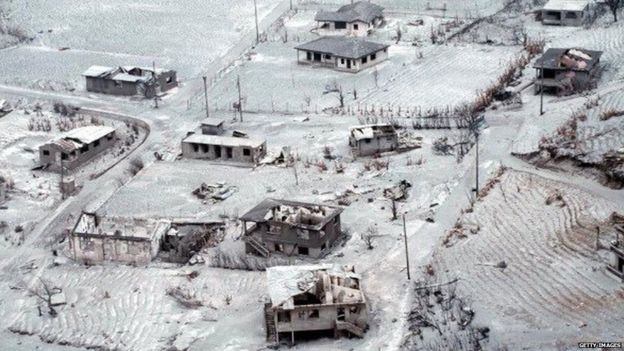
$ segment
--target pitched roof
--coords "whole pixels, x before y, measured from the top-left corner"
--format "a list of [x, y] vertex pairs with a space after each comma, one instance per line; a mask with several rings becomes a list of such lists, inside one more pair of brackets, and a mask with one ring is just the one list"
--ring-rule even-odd
[[388, 124], [371, 124], [369, 125], [363, 125], [350, 128], [351, 134], [356, 140], [369, 139], [380, 136], [389, 135], [393, 134], [396, 135], [396, 131], [392, 125]]
[[199, 134], [192, 134], [183, 140], [184, 143], [192, 143], [214, 145], [228, 146], [233, 147], [244, 146], [254, 148], [259, 147], [266, 142], [263, 140], [222, 136]]
[[107, 75], [113, 72], [115, 69], [110, 67], [93, 65], [95, 66], [92, 66], [83, 73], [83, 76], [90, 77], [102, 77]]
[[115, 131], [115, 129], [111, 127], [105, 126], [85, 126], [87, 127], [76, 128], [71, 130], [65, 134], [64, 139], [74, 140], [84, 144], [88, 144], [100, 139], [109, 134]]
[[589, 5], [590, 1], [588, 0], [549, 0], [543, 8], [543, 10], [550, 11], [582, 11]]
[[535, 61], [534, 68], [556, 69], [578, 71], [588, 71], [592, 69], [596, 66], [600, 59], [602, 52], [577, 48], [549, 48], [542, 56]]
[[380, 51], [389, 47], [388, 45], [369, 41], [359, 38], [336, 36], [325, 36], [304, 44], [295, 47], [295, 49], [300, 50], [311, 51], [329, 54], [335, 56], [353, 59], [358, 59]]
[[347, 22], [362, 21], [370, 24], [376, 18], [383, 16], [383, 7], [369, 2], [359, 1], [358, 2], [340, 7], [337, 11], [320, 11], [316, 14], [315, 19], [317, 21], [338, 22]]

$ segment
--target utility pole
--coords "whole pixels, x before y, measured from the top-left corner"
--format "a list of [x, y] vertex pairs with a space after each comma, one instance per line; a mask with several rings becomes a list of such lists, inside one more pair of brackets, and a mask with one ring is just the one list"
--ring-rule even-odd
[[403, 214], [403, 226], [404, 240], [405, 248], [406, 264], [407, 276], [408, 280], [411, 280], [410, 272], [409, 255], [408, 250], [408, 246], [406, 230], [406, 225], [405, 214]]
[[292, 12], [293, 8], [292, 0], [290, 0], [290, 9]]
[[240, 122], [243, 122], [243, 113], [242, 100], [241, 89], [240, 80], [240, 76], [237, 76], [237, 81], [238, 99], [238, 107], [240, 118]]
[[478, 197], [479, 193], [479, 133], [478, 129], [475, 129], [476, 147], [476, 158], [475, 163], [476, 161], [475, 168], [476, 175], [475, 186], [475, 198]]
[[208, 101], [207, 82], [207, 77], [205, 76], [203, 76], [204, 90], [205, 94], [205, 102], [206, 114], [206, 118], [209, 118], [209, 108]]
[[156, 74], [156, 70], [155, 61], [153, 61], [153, 70], [152, 75], [153, 81], [154, 95], [155, 93], [154, 100], [154, 104], [155, 102], [154, 108], [157, 109], [159, 108], [158, 103], [157, 84]]
[[540, 87], [540, 116], [544, 114], [543, 105], [544, 86], [544, 71], [543, 66], [540, 70], [541, 73], [540, 74], [541, 78], [539, 79], [541, 80]]
[[62, 200], [65, 200], [65, 196], [64, 181], [64, 170], [63, 161], [61, 158], [60, 162], [60, 166], [61, 174], [60, 172], [61, 177], [60, 182], [60, 188], [61, 196]]
[[254, 0], [254, 7], [255, 17], [256, 35], [256, 44], [259, 44], [259, 31], [258, 18], [257, 5], [256, 0]]

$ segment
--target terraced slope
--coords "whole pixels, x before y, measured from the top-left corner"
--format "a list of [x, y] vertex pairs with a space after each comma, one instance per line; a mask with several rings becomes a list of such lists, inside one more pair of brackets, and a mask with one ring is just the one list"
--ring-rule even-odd
[[[585, 339], [609, 339], [621, 334], [621, 327], [624, 322], [624, 286], [605, 271], [603, 261], [606, 251], [595, 252], [596, 226], [617, 209], [615, 205], [561, 184], [524, 173], [513, 171], [506, 173], [486, 198], [475, 205], [474, 212], [463, 217], [462, 222], [480, 226], [478, 234], [470, 234], [450, 248], [442, 248], [437, 257], [438, 270], [461, 276], [460, 290], [474, 299], [478, 317], [493, 329], [493, 338], [513, 346], [515, 334], [523, 335], [522, 345], [527, 347], [527, 339], [535, 347], [573, 345]], [[562, 194], [562, 200], [546, 205], [546, 199], [554, 193]], [[482, 264], [504, 261], [508, 267], [503, 270]]]

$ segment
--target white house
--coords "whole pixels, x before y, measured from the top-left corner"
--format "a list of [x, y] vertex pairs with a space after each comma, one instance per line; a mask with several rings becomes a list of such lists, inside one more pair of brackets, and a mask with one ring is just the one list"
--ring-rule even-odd
[[590, 0], [549, 0], [542, 9], [541, 12], [542, 23], [549, 25], [574, 26], [581, 26], [589, 11], [591, 2]]
[[383, 7], [369, 2], [359, 1], [358, 2], [340, 7], [337, 11], [321, 11], [316, 14], [315, 19], [318, 23], [320, 33], [359, 36], [367, 36], [372, 30], [380, 25], [383, 21]]
[[309, 64], [330, 67], [336, 70], [350, 72], [357, 72], [375, 65], [387, 59], [389, 45], [369, 41], [359, 38], [332, 36], [328, 36], [319, 38], [310, 42], [300, 45], [296, 47], [298, 64]]

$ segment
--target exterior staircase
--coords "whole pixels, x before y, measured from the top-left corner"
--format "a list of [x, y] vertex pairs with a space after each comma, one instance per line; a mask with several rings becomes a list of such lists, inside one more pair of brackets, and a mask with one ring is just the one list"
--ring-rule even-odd
[[365, 330], [352, 323], [344, 321], [336, 321], [336, 329], [338, 330], [347, 331], [354, 335], [359, 336], [357, 337], [363, 338], [364, 336]]
[[265, 303], [264, 310], [265, 321], [266, 333], [266, 337], [268, 342], [277, 342], [277, 337], [276, 339], [277, 334], [276, 327], [274, 322], [274, 318], [275, 310], [271, 309], [272, 303]]
[[251, 247], [259, 254], [264, 257], [269, 257], [270, 255], [270, 251], [260, 242], [252, 236], [248, 235], [244, 237], [244, 241]]

